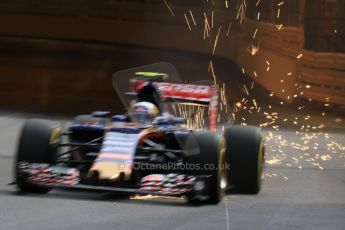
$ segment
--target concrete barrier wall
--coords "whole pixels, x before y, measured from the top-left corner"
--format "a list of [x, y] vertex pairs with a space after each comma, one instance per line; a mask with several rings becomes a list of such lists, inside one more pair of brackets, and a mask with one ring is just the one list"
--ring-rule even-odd
[[[237, 56], [233, 58], [251, 77], [263, 86], [269, 91], [274, 92], [275, 96], [277, 96], [283, 101], [292, 102], [296, 93], [298, 88], [295, 84], [298, 76], [298, 61], [296, 57], [302, 52], [303, 38], [301, 29], [294, 27], [285, 27], [281, 30], [277, 29], [276, 25], [269, 23], [260, 23], [250, 20], [246, 20], [246, 30], [242, 33], [238, 33], [237, 36], [238, 43], [235, 47], [238, 49]], [[257, 31], [255, 39], [253, 39], [253, 35], [257, 29]], [[257, 52], [252, 49], [258, 49]], [[254, 48], [250, 46], [254, 44]]]
[[299, 84], [301, 88], [300, 91], [304, 93], [304, 97], [313, 99], [319, 101], [323, 102], [326, 104], [334, 103], [338, 104], [345, 105], [345, 54], [305, 52], [305, 56], [299, 65], [299, 71], [300, 75], [298, 79]]
[[[0, 99], [0, 109], [9, 108], [42, 112], [50, 112], [68, 114], [76, 114], [88, 112], [95, 110], [110, 110], [115, 113], [123, 111], [123, 107], [112, 85], [112, 74], [117, 71], [158, 62], [166, 61], [174, 64], [185, 81], [196, 81], [202, 79], [208, 80], [212, 78], [208, 72], [209, 55], [205, 55], [133, 46], [128, 46], [109, 44], [98, 44], [38, 39], [1, 38], [0, 43]], [[220, 67], [218, 73], [220, 77], [225, 77], [225, 73], [239, 74], [236, 64], [217, 58], [213, 60], [215, 67]]]
[[[118, 98], [111, 85], [111, 78], [103, 73], [90, 68], [80, 69], [66, 69], [49, 66], [38, 66], [34, 67], [18, 65], [19, 66], [0, 66], [0, 106], [3, 108], [13, 108], [25, 111], [27, 110], [32, 111], [63, 113], [88, 112], [86, 111], [105, 109], [115, 111], [119, 111], [122, 107]], [[12, 63], [18, 63], [16, 60]]]
[[[0, 27], [2, 27], [2, 34], [18, 36], [36, 37], [50, 39], [60, 39], [79, 40], [91, 42], [105, 42], [141, 46], [171, 50], [178, 50], [203, 54], [208, 54], [212, 53], [212, 45], [207, 39], [203, 40], [203, 29], [200, 27], [194, 27], [191, 33], [185, 24], [173, 25], [166, 24], [129, 21], [82, 18], [68, 17], [32, 15], [0, 15]], [[295, 78], [286, 78], [286, 72], [295, 72], [296, 63], [294, 58], [288, 57], [269, 48], [262, 44], [260, 51], [257, 56], [252, 57], [247, 50], [250, 42], [246, 33], [234, 31], [228, 37], [224, 31], [219, 38], [219, 42], [216, 48], [215, 56], [225, 58], [236, 62], [245, 69], [246, 73], [253, 77], [256, 81], [269, 90], [277, 93], [275, 94], [286, 101], [287, 95], [292, 95], [294, 91], [293, 84]], [[271, 72], [266, 72], [266, 60], [271, 60], [272, 63]], [[286, 93], [281, 92], [283, 89], [280, 83], [280, 79], [285, 79], [285, 86]], [[5, 25], [4, 21], [12, 21], [15, 23], [10, 27]], [[254, 70], [260, 77], [254, 78]], [[49, 25], [55, 25], [53, 28]]]

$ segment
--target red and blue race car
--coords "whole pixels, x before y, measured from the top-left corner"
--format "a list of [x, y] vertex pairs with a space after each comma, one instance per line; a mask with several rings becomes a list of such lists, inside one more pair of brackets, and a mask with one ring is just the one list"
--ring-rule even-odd
[[[54, 188], [102, 191], [175, 196], [185, 197], [189, 202], [219, 203], [226, 192], [234, 191], [255, 194], [260, 191], [263, 177], [265, 144], [260, 129], [256, 127], [246, 126], [230, 126], [225, 128], [223, 133], [217, 132], [218, 103], [218, 89], [216, 85], [206, 84], [183, 84], [173, 67], [166, 62], [142, 67], [118, 72], [113, 75], [113, 83], [120, 96], [122, 101], [128, 112], [126, 114], [113, 116], [108, 112], [97, 111], [90, 114], [77, 116], [67, 130], [61, 131], [60, 127], [51, 125], [47, 121], [34, 119], [26, 122], [20, 136], [15, 164], [15, 182], [20, 191], [25, 192], [47, 193]], [[201, 117], [196, 110], [188, 110], [187, 105], [200, 106], [206, 110], [207, 117]], [[191, 129], [193, 121], [208, 127], [209, 130]], [[177, 109], [183, 117], [172, 116]]]

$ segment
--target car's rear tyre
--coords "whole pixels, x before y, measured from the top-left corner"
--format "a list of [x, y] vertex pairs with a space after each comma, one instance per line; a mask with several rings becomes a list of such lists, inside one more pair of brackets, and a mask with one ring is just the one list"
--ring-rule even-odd
[[55, 164], [57, 157], [57, 152], [61, 129], [57, 127], [52, 127], [48, 122], [43, 120], [34, 119], [26, 122], [23, 126], [18, 145], [16, 158], [15, 165], [15, 180], [17, 184], [18, 189], [22, 192], [39, 193], [46, 193], [50, 191], [50, 189], [45, 187], [38, 186], [30, 183], [26, 181], [26, 175], [22, 174], [18, 169], [18, 162], [38, 163]]
[[260, 191], [264, 175], [265, 155], [265, 150], [264, 139], [261, 133], [261, 129], [253, 126], [231, 126], [226, 129], [224, 133], [226, 144], [226, 149], [227, 159], [230, 166], [230, 170], [228, 170], [228, 177], [229, 179], [228, 184], [230, 185], [228, 191], [233, 192], [251, 194], [256, 194]]
[[189, 157], [187, 161], [191, 164], [199, 165], [200, 166], [198, 170], [194, 170], [190, 172], [193, 175], [208, 175], [212, 176], [208, 178], [206, 183], [208, 194], [208, 199], [203, 201], [196, 200], [192, 197], [188, 198], [189, 203], [198, 203], [202, 202], [212, 204], [218, 204], [223, 198], [226, 187], [226, 176], [227, 176], [225, 168], [225, 143], [223, 137], [218, 136], [213, 133], [206, 132], [206, 133], [195, 134], [195, 137], [200, 149], [200, 153]]

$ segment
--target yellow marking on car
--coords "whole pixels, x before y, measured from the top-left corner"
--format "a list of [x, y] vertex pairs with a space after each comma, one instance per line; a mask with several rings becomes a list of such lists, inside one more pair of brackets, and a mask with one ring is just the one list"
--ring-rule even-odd
[[51, 135], [50, 139], [49, 144], [55, 144], [57, 143], [61, 132], [61, 128], [55, 127], [57, 128], [54, 128], [51, 134]]

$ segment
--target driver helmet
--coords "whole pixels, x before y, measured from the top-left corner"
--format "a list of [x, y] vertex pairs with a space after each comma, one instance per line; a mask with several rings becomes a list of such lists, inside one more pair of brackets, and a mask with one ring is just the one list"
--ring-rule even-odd
[[157, 107], [152, 103], [144, 101], [141, 102], [138, 102], [133, 105], [130, 111], [130, 115], [132, 119], [133, 122], [136, 122], [144, 124], [151, 124], [155, 117], [159, 115], [159, 111]]

